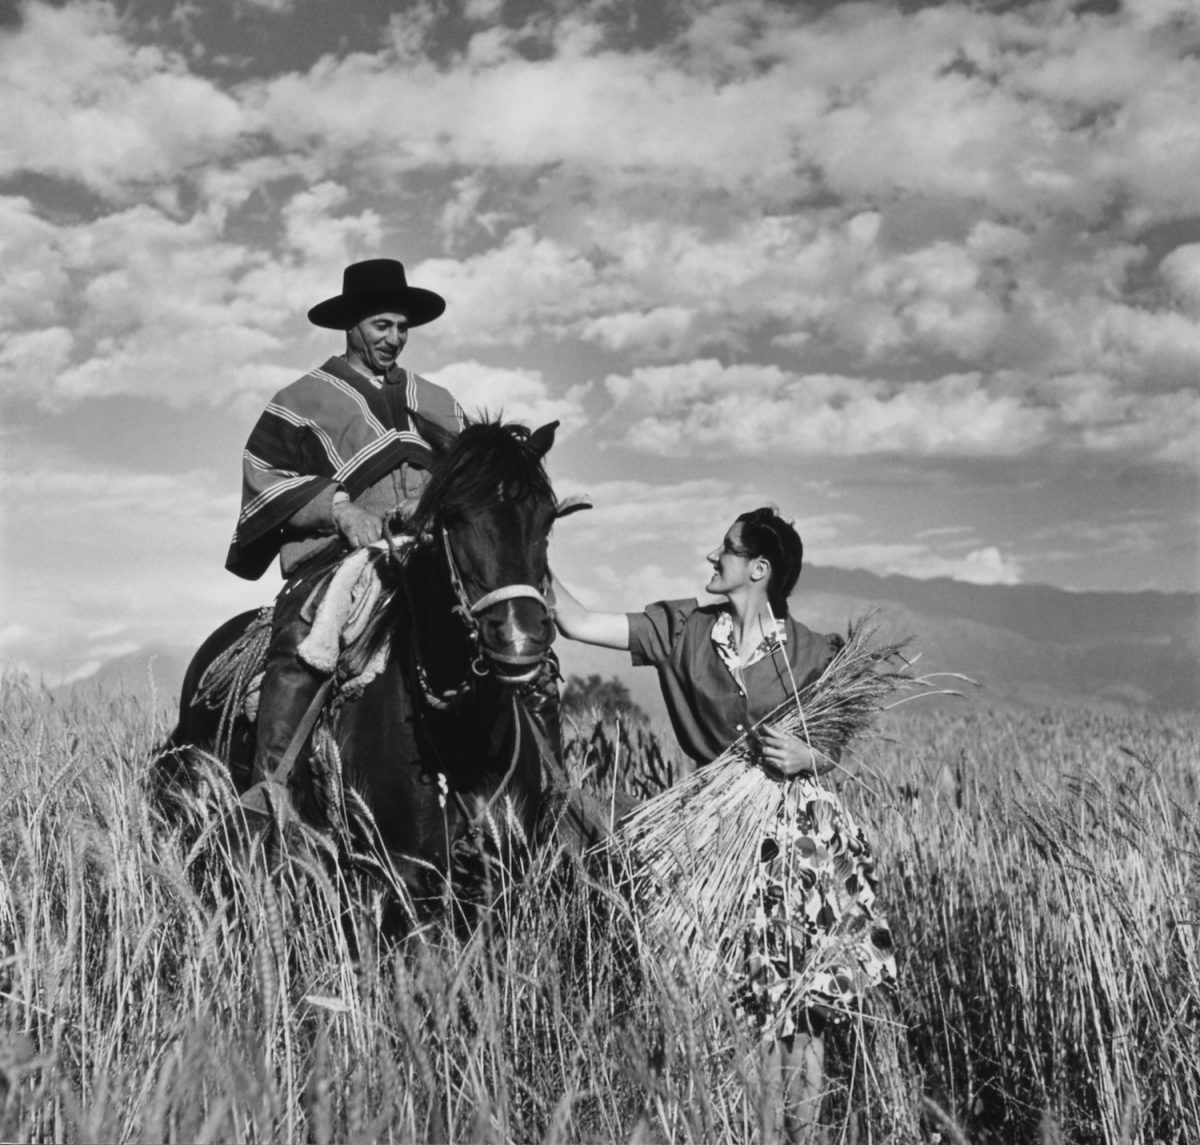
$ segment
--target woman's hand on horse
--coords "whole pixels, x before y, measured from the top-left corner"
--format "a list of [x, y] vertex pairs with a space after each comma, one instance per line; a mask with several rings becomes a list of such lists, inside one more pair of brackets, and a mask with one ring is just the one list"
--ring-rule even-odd
[[342, 502], [334, 506], [333, 515], [335, 526], [351, 547], [355, 549], [364, 547], [378, 541], [382, 536], [382, 522], [376, 515], [359, 507], [352, 502]]
[[570, 639], [619, 650], [628, 650], [630, 646], [629, 620], [626, 614], [601, 612], [585, 608], [566, 588], [552, 571], [550, 575], [549, 598], [558, 631]]
[[760, 733], [762, 763], [769, 769], [788, 779], [800, 776], [817, 776], [825, 774], [836, 766], [835, 761], [796, 736], [781, 732], [777, 729], [768, 729]]

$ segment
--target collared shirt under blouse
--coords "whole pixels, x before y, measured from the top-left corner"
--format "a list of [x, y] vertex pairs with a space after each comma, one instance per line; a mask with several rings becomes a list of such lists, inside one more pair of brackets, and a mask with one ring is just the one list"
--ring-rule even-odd
[[700, 765], [710, 761], [791, 695], [817, 678], [842, 645], [839, 636], [817, 634], [789, 616], [780, 621], [779, 639], [765, 641], [736, 672], [713, 640], [714, 627], [728, 623], [720, 618], [730, 615], [727, 604], [702, 605], [695, 598], [650, 603], [642, 613], [628, 613], [631, 657], [634, 666], [653, 666], [657, 669], [666, 707], [681, 748]]

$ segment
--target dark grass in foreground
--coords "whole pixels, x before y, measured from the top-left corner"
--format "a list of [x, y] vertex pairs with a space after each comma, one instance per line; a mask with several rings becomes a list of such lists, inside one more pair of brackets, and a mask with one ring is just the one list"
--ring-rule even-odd
[[[229, 862], [218, 843], [193, 854], [154, 818], [140, 787], [149, 746], [166, 730], [166, 717], [125, 696], [72, 707], [12, 683], [0, 711], [0, 1139], [50, 1141], [759, 1141], [751, 1048], [728, 1022], [723, 999], [699, 996], [687, 980], [668, 991], [638, 958], [639, 920], [595, 877], [545, 855], [524, 882], [498, 887], [505, 905], [466, 942], [438, 929], [393, 950], [378, 938], [370, 890], [342, 885], [314, 862], [297, 866], [282, 884]], [[842, 781], [842, 798], [874, 828], [883, 902], [898, 937], [907, 1036], [895, 1057], [926, 1140], [1180, 1143], [1200, 1140], [1200, 898], [1193, 877], [1200, 840], [1195, 806], [1200, 725], [1193, 718], [1059, 713], [1004, 716], [965, 706], [958, 712], [915, 711], [888, 721], [893, 743], [874, 743], [856, 766], [868, 782]], [[646, 730], [580, 723], [570, 759], [596, 789], [654, 787], [645, 772], [684, 773], [676, 754]], [[861, 1073], [872, 1064], [845, 1044], [832, 1048], [845, 1064], [827, 1111], [853, 1140], [887, 1140]]]

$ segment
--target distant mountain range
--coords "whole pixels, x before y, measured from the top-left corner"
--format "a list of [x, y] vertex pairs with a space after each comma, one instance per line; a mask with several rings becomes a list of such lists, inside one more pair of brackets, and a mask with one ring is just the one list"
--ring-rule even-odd
[[1200, 593], [1117, 592], [1070, 592], [1043, 585], [977, 585], [941, 578], [922, 580], [899, 576], [880, 577], [863, 571], [814, 568], [804, 572], [795, 611], [836, 629], [865, 604], [879, 605], [889, 635], [912, 635], [921, 651], [920, 671], [959, 671], [981, 684], [980, 699], [1027, 705], [1116, 702], [1161, 709], [1200, 707]]
[[[822, 567], [806, 567], [791, 608], [798, 619], [817, 631], [844, 632], [851, 620], [874, 611], [881, 639], [913, 638], [918, 673], [951, 672], [971, 677], [980, 687], [970, 690], [977, 702], [992, 705], [1037, 706], [1119, 704], [1162, 710], [1200, 708], [1200, 593], [1116, 592], [1072, 592], [1041, 585], [977, 585], [941, 578], [925, 580]], [[115, 659], [73, 689], [116, 685], [148, 691], [152, 683], [164, 701], [173, 702], [193, 649], [156, 646]], [[557, 644], [564, 674], [616, 676], [626, 683], [634, 700], [653, 716], [663, 714], [654, 671], [631, 668], [627, 655], [561, 641]]]

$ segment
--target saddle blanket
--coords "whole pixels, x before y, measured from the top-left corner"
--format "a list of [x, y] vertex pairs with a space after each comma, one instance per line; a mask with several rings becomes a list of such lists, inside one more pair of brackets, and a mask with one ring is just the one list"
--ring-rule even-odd
[[397, 588], [385, 584], [377, 566], [390, 558], [387, 548], [370, 546], [355, 551], [338, 563], [329, 579], [318, 586], [305, 610], [315, 603], [311, 631], [298, 649], [300, 658], [323, 675], [331, 675], [340, 666], [346, 685], [359, 690], [376, 677], [386, 663], [388, 651], [386, 633], [380, 633], [381, 622]]

